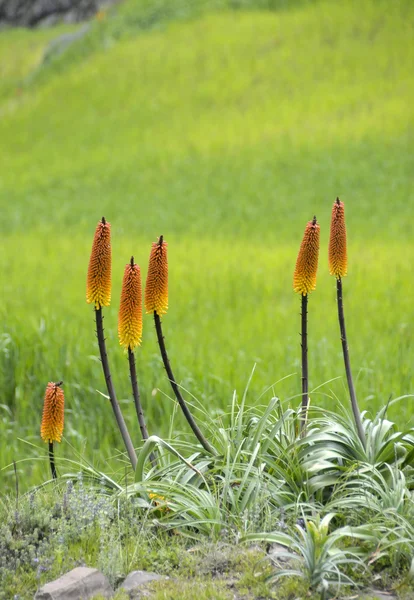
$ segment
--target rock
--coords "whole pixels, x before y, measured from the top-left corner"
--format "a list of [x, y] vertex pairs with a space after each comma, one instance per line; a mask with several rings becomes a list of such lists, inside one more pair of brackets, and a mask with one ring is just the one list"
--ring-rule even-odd
[[163, 580], [168, 578], [155, 573], [143, 571], [133, 571], [126, 577], [124, 581], [120, 584], [119, 589], [122, 589], [127, 592], [130, 593], [138, 592], [144, 586], [150, 582], [154, 581]]
[[358, 597], [364, 600], [398, 600], [397, 597], [390, 592], [387, 592], [383, 590], [379, 590], [371, 589], [361, 596]]
[[114, 593], [106, 577], [96, 569], [84, 567], [78, 567], [67, 573], [58, 579], [43, 586], [35, 595], [35, 600], [87, 600], [94, 597], [95, 595], [100, 594], [106, 598], [110, 598]]
[[97, 12], [100, 7], [108, 5], [117, 0], [0, 0], [0, 25], [3, 23], [9, 25], [26, 26], [31, 27], [41, 25], [45, 26], [53, 24], [60, 20], [68, 22], [78, 22], [92, 17]]

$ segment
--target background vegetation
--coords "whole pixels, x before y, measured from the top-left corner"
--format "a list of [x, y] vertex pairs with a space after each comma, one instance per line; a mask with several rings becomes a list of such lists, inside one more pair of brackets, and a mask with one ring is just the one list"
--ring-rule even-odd
[[[103, 214], [113, 226], [113, 301], [104, 318], [116, 386], [137, 443], [139, 438], [130, 393], [126, 358], [117, 344], [116, 325], [123, 266], [133, 253], [145, 276], [150, 244], [161, 232], [169, 243], [170, 279], [170, 308], [163, 325], [177, 378], [212, 414], [227, 409], [234, 388], [242, 391], [254, 363], [258, 364], [247, 399], [250, 404], [267, 403], [272, 390], [285, 400], [300, 393], [298, 298], [290, 289], [294, 264], [305, 223], [316, 213], [323, 233], [317, 291], [310, 298], [310, 386], [315, 388], [338, 376], [310, 396], [313, 403], [336, 409], [337, 401], [346, 401], [335, 305], [335, 282], [328, 276], [326, 249], [331, 205], [337, 195], [346, 203], [350, 248], [350, 267], [345, 289], [351, 351], [361, 408], [373, 413], [390, 398], [413, 391], [412, 239], [414, 106], [413, 58], [414, 8], [411, 0], [357, 0], [301, 2], [148, 2], [128, 0], [113, 14], [100, 14], [84, 37], [62, 54], [47, 49], [51, 40], [74, 27], [34, 31], [2, 31], [0, 35], [0, 200], [2, 236], [0, 366], [0, 479], [2, 487], [14, 484], [11, 461], [47, 453], [38, 436], [42, 401], [46, 381], [64, 379], [67, 403], [65, 437], [56, 454], [74, 455], [68, 444], [99, 467], [122, 446], [108, 403], [96, 390], [105, 390], [94, 333], [93, 311], [84, 301], [87, 263], [95, 224]], [[167, 434], [173, 404], [158, 353], [151, 317], [147, 318], [137, 366], [151, 433]], [[22, 487], [48, 478], [47, 461], [18, 463]], [[412, 400], [393, 406], [391, 416], [402, 424], [411, 420]], [[185, 424], [176, 417], [176, 433]]]

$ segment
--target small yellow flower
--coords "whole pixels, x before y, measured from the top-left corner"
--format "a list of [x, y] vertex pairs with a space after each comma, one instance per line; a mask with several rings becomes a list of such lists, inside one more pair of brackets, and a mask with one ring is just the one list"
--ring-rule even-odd
[[165, 497], [156, 493], [151, 492], [149, 495], [150, 500], [155, 502], [161, 502], [165, 501]]
[[316, 279], [318, 263], [320, 236], [320, 228], [315, 216], [313, 220], [308, 222], [305, 230], [304, 235], [297, 258], [293, 281], [293, 285], [294, 291], [304, 296], [316, 288]]
[[134, 263], [134, 259], [132, 256], [130, 263], [126, 265], [123, 279], [120, 305], [118, 323], [118, 332], [120, 344], [126, 348], [133, 350], [135, 346], [140, 345], [142, 336], [142, 291], [140, 267]]
[[170, 511], [170, 509], [167, 502], [165, 497], [156, 493], [149, 493], [149, 498], [153, 505], [159, 509], [161, 513], [165, 513]]
[[145, 294], [145, 308], [147, 313], [157, 312], [160, 316], [166, 313], [168, 308], [168, 272], [167, 249], [167, 244], [163, 239], [162, 235], [157, 242], [152, 243], [152, 247], [149, 260], [149, 265], [146, 283]]
[[61, 388], [62, 382], [55, 383], [53, 382], [49, 382], [46, 388], [41, 426], [41, 438], [46, 442], [60, 442], [63, 433], [64, 421], [64, 393]]
[[347, 275], [347, 238], [345, 220], [345, 214], [344, 203], [337, 198], [333, 205], [332, 211], [331, 222], [329, 248], [328, 258], [329, 260], [329, 273], [339, 279]]
[[86, 299], [88, 303], [94, 303], [97, 310], [103, 306], [109, 306], [111, 299], [111, 250], [110, 223], [106, 221], [103, 216], [96, 228], [88, 269]]

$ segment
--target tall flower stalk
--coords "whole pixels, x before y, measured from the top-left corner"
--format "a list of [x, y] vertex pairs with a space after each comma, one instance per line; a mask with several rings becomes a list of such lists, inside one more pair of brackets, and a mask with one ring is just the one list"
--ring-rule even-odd
[[134, 263], [134, 257], [131, 257], [130, 263], [125, 266], [121, 295], [118, 323], [118, 333], [120, 344], [127, 350], [128, 355], [131, 383], [137, 416], [143, 440], [148, 439], [148, 433], [141, 401], [137, 378], [134, 349], [141, 344], [142, 334], [142, 288], [140, 267]]
[[307, 340], [308, 334], [307, 324], [308, 306], [308, 294], [315, 289], [318, 264], [320, 237], [320, 227], [317, 221], [316, 216], [312, 220], [307, 223], [297, 259], [294, 273], [293, 284], [293, 290], [301, 295], [301, 352], [302, 374], [302, 399], [301, 422], [301, 432], [305, 432], [309, 401], [308, 390], [308, 344]]
[[177, 384], [171, 367], [166, 348], [162, 329], [161, 316], [167, 313], [168, 307], [168, 273], [167, 244], [161, 235], [157, 242], [153, 242], [149, 260], [149, 265], [146, 283], [145, 294], [145, 305], [146, 313], [153, 313], [156, 331], [162, 359], [172, 388], [178, 402], [190, 426], [200, 443], [207, 452], [214, 453], [214, 451], [198, 427], [185, 401]]
[[96, 329], [101, 360], [108, 393], [117, 424], [120, 431], [132, 466], [135, 471], [137, 457], [115, 393], [109, 365], [104, 334], [102, 310], [102, 306], [109, 306], [111, 298], [111, 247], [110, 224], [103, 216], [96, 228], [88, 269], [86, 298], [88, 303], [93, 303], [95, 308]]
[[344, 203], [337, 198], [333, 205], [331, 219], [330, 237], [328, 258], [330, 274], [336, 277], [338, 316], [343, 354], [346, 374], [350, 397], [351, 405], [358, 435], [364, 448], [366, 447], [365, 435], [360, 412], [357, 401], [356, 393], [352, 375], [345, 323], [343, 301], [342, 278], [347, 275], [347, 237], [346, 232]]
[[64, 424], [64, 393], [61, 387], [64, 382], [61, 381], [56, 383], [52, 382], [48, 383], [45, 392], [41, 428], [41, 439], [49, 444], [48, 451], [52, 478], [56, 479], [57, 475], [54, 457], [54, 442], [61, 442]]

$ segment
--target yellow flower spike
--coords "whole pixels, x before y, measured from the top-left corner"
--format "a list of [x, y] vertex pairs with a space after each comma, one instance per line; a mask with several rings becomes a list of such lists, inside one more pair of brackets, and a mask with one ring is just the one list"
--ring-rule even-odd
[[320, 228], [315, 216], [313, 220], [308, 222], [306, 226], [303, 238], [297, 258], [293, 281], [293, 287], [294, 291], [304, 296], [308, 295], [316, 286], [316, 281], [318, 262], [320, 238]]
[[345, 214], [344, 203], [337, 198], [333, 205], [332, 211], [331, 222], [329, 248], [328, 258], [329, 260], [329, 268], [330, 274], [335, 276], [338, 279], [347, 275], [347, 238], [345, 220]]
[[53, 383], [55, 382], [49, 382], [46, 388], [41, 426], [41, 436], [42, 440], [49, 443], [55, 441], [60, 442], [63, 433], [64, 421], [64, 393], [60, 386], [61, 386], [63, 382]]
[[155, 312], [160, 316], [166, 313], [168, 308], [168, 272], [167, 249], [168, 244], [163, 239], [162, 235], [157, 242], [153, 242], [149, 260], [149, 265], [146, 283], [145, 294], [145, 308], [147, 313]]
[[87, 278], [87, 286], [86, 299], [88, 303], [94, 303], [97, 310], [104, 306], [109, 306], [111, 299], [111, 252], [110, 223], [106, 221], [103, 216], [96, 228], [89, 264]]
[[140, 267], [134, 263], [134, 257], [131, 257], [131, 261], [126, 265], [123, 278], [118, 323], [118, 332], [120, 344], [127, 349], [133, 350], [136, 346], [141, 344], [142, 332], [142, 291]]

